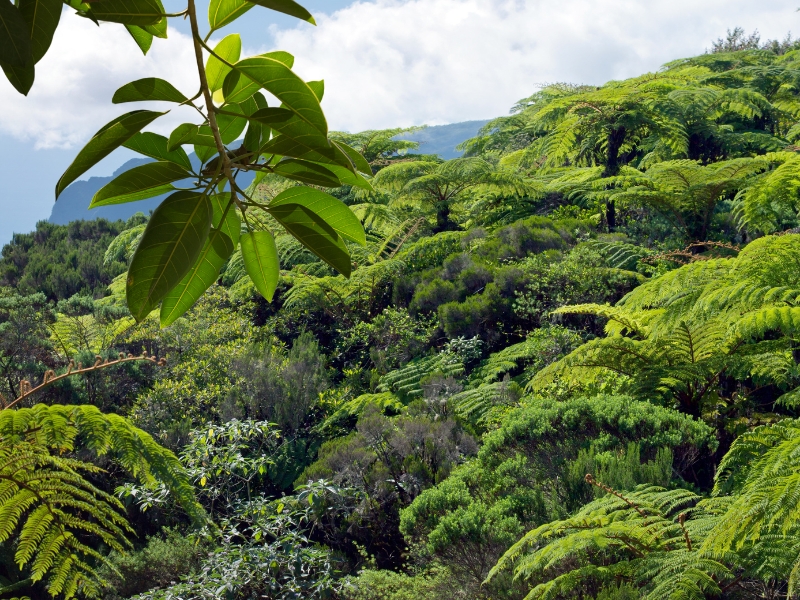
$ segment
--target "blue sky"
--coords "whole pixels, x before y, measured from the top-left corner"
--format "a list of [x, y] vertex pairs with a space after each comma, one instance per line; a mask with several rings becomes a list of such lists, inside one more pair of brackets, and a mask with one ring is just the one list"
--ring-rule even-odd
[[[502, 115], [519, 99], [533, 93], [538, 85], [558, 81], [598, 84], [655, 70], [667, 60], [701, 53], [728, 28], [758, 29], [763, 39], [783, 37], [791, 30], [800, 31], [796, 0], [772, 0], [767, 4], [743, 0], [446, 0], [300, 0], [317, 17], [318, 27], [260, 9], [253, 9], [228, 28], [242, 33], [246, 54], [281, 48], [296, 55], [295, 69], [306, 79], [326, 79], [326, 96], [323, 104], [332, 129], [350, 130], [456, 122]], [[165, 77], [187, 92], [196, 86], [185, 23], [177, 22], [168, 41], [156, 41], [148, 57], [143, 57], [117, 25], [98, 27], [66, 13], [49, 53], [37, 67], [37, 82], [27, 98], [21, 97], [0, 77], [0, 169], [4, 184], [0, 193], [0, 244], [8, 242], [13, 232], [29, 232], [37, 221], [49, 217], [55, 182], [80, 147], [98, 128], [125, 109], [109, 104], [114, 90], [126, 82], [150, 75]], [[90, 174], [107, 176], [132, 155], [119, 150], [94, 168]], [[174, 112], [151, 128], [165, 132], [184, 119]], [[184, 4], [179, 0], [165, 0], [168, 10]]]

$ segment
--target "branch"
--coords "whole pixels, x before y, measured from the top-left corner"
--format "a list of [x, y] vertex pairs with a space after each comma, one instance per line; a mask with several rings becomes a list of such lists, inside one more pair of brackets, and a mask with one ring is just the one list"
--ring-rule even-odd
[[67, 372], [57, 376], [53, 370], [49, 370], [45, 372], [42, 383], [35, 387], [32, 387], [30, 381], [23, 379], [20, 383], [20, 395], [6, 405], [4, 400], [0, 394], [0, 400], [4, 405], [0, 410], [10, 409], [16, 404], [43, 389], [61, 380], [74, 375], [83, 374], [97, 371], [109, 367], [129, 362], [142, 361], [147, 361], [160, 366], [166, 366], [166, 358], [159, 359], [155, 356], [148, 356], [144, 354], [140, 356], [126, 355], [120, 353], [119, 358], [113, 361], [103, 360], [101, 356], [97, 355], [94, 365], [84, 368], [81, 363], [78, 363], [78, 369], [74, 371], [75, 363], [71, 359]]

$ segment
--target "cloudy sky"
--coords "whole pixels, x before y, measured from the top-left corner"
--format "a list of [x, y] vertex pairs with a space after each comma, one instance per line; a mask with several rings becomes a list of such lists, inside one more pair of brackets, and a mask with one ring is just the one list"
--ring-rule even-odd
[[[303, 3], [316, 15], [317, 27], [254, 8], [228, 29], [242, 32], [246, 54], [281, 48], [296, 55], [295, 70], [306, 79], [326, 79], [325, 111], [332, 129], [348, 130], [456, 122], [504, 115], [516, 101], [534, 92], [539, 84], [558, 81], [597, 84], [654, 70], [669, 60], [701, 53], [729, 28], [737, 26], [760, 31], [762, 38], [784, 38], [791, 29], [800, 32], [797, 0], [774, 0], [764, 4], [743, 0], [387, 0], [309, 0]], [[103, 124], [126, 109], [109, 104], [114, 90], [130, 80], [153, 75], [168, 79], [188, 94], [196, 87], [192, 56], [184, 22], [178, 23], [167, 40], [156, 40], [148, 56], [144, 58], [124, 31], [114, 25], [97, 26], [65, 13], [48, 55], [37, 66], [36, 84], [27, 98], [21, 96], [0, 76], [0, 165], [4, 184], [0, 190], [0, 244], [9, 241], [12, 232], [26, 232], [51, 212], [54, 184], [81, 145]], [[108, 175], [131, 155], [120, 150], [92, 170], [93, 175]], [[150, 129], [165, 132], [188, 115], [172, 114]], [[168, 10], [179, 7], [179, 0], [166, 0]]]

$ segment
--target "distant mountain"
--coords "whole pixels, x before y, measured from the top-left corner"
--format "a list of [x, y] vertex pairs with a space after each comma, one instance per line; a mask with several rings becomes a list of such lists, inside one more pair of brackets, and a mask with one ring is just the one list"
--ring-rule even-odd
[[76, 220], [92, 220], [100, 218], [104, 218], [110, 221], [126, 220], [136, 212], [142, 212], [147, 214], [158, 206], [165, 196], [161, 196], [147, 200], [131, 203], [101, 207], [89, 210], [89, 206], [91, 199], [96, 192], [119, 174], [132, 168], [153, 161], [148, 158], [135, 158], [126, 162], [109, 177], [92, 177], [88, 180], [80, 180], [67, 187], [54, 205], [49, 219], [50, 223], [64, 225]]
[[476, 136], [480, 128], [487, 124], [489, 120], [480, 120], [478, 121], [470, 121], [438, 126], [430, 126], [418, 131], [399, 135], [398, 138], [421, 142], [418, 152], [426, 154], [437, 154], [446, 160], [461, 156], [462, 152], [456, 151], [456, 146], [466, 140]]
[[[75, 220], [89, 220], [104, 218], [110, 221], [126, 220], [138, 212], [148, 213], [156, 208], [167, 194], [142, 201], [88, 209], [91, 199], [97, 191], [120, 173], [153, 160], [148, 158], [134, 158], [124, 163], [110, 177], [93, 177], [73, 183], [65, 190], [54, 205], [49, 219], [50, 223], [63, 225]], [[430, 126], [418, 131], [402, 135], [397, 137], [420, 142], [420, 153], [440, 155], [443, 159], [450, 159], [462, 155], [454, 148], [460, 143], [476, 135], [478, 130], [489, 121], [470, 121], [438, 126]], [[246, 173], [241, 175], [241, 184], [246, 187], [252, 181], [253, 173]], [[193, 153], [190, 157], [193, 164], [197, 163], [196, 157]]]

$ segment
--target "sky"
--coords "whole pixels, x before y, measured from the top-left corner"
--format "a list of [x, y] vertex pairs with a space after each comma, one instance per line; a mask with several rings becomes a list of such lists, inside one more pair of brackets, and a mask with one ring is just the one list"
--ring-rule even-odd
[[[441, 0], [300, 0], [316, 17], [317, 27], [256, 7], [217, 35], [218, 39], [234, 30], [242, 34], [245, 55], [279, 49], [295, 54], [295, 71], [306, 80], [325, 79], [326, 91], [323, 104], [331, 129], [354, 131], [426, 124], [433, 125], [503, 116], [517, 100], [531, 95], [542, 84], [557, 82], [598, 84], [654, 71], [670, 60], [702, 53], [731, 27], [742, 26], [748, 33], [757, 29], [763, 38], [783, 38], [792, 30], [800, 32], [797, 0], [775, 0], [760, 3], [744, 0]], [[117, 87], [148, 75], [165, 78], [189, 95], [197, 85], [187, 23], [171, 19], [169, 40], [156, 40], [145, 58], [120, 26], [109, 24], [98, 27], [66, 10], [50, 50], [38, 66], [33, 90], [23, 98], [0, 76], [0, 244], [8, 242], [13, 232], [28, 232], [51, 213], [54, 185], [81, 146], [108, 121], [133, 107], [112, 105], [110, 99]], [[134, 154], [124, 149], [114, 153], [92, 169], [89, 175], [108, 175]], [[164, 134], [192, 116], [175, 109], [148, 129]], [[180, 0], [165, 0], [166, 10], [181, 10]], [[208, 0], [198, 0], [198, 8], [205, 13]]]

